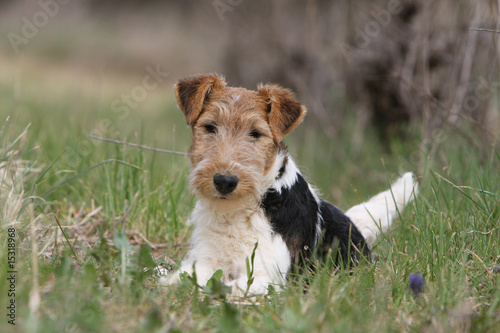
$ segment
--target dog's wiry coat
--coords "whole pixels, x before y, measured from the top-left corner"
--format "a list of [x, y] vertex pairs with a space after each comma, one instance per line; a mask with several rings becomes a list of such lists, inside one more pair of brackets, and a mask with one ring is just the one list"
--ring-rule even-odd
[[256, 294], [265, 293], [269, 284], [282, 285], [286, 280], [286, 275], [292, 267], [304, 265], [313, 254], [326, 255], [332, 247], [339, 248], [339, 261], [348, 264], [356, 262], [360, 256], [370, 257], [370, 247], [379, 234], [389, 228], [393, 219], [416, 194], [416, 184], [411, 173], [407, 173], [388, 190], [377, 195], [365, 203], [353, 207], [345, 213], [319, 197], [303, 177], [282, 142], [283, 138], [301, 122], [306, 112], [305, 107], [297, 101], [290, 91], [275, 85], [260, 85], [256, 91], [230, 87], [217, 75], [208, 74], [181, 80], [175, 87], [177, 101], [193, 131], [193, 141], [190, 153], [192, 168], [189, 185], [198, 198], [190, 220], [193, 226], [192, 247], [176, 272], [162, 282], [169, 284], [177, 282], [181, 272], [196, 273], [198, 283], [204, 285], [217, 269], [223, 269], [223, 282], [233, 287], [231, 292], [238, 294], [247, 289], [247, 274], [246, 259], [251, 256], [256, 243], [258, 243], [254, 265], [254, 280], [248, 292]]

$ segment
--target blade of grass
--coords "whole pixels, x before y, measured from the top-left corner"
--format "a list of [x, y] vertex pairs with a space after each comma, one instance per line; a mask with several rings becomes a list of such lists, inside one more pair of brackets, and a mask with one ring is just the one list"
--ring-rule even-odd
[[76, 175], [71, 177], [60, 183], [54, 186], [44, 193], [43, 194], [42, 196], [48, 195], [58, 188], [87, 173], [90, 171], [108, 163], [117, 163], [121, 164], [143, 171], [140, 167], [134, 165], [120, 160], [112, 159], [108, 159], [81, 172]]
[[7, 116], [5, 121], [0, 130], [0, 139], [2, 138], [3, 132], [6, 125], [9, 122], [10, 116]]
[[56, 215], [54, 214], [53, 216], [56, 221], [56, 222], [64, 237], [73, 254], [75, 258], [75, 260], [78, 260], [78, 258], [74, 249], [66, 235]]
[[465, 187], [463, 186], [459, 186], [454, 184], [454, 183], [447, 179], [437, 173], [436, 174], [437, 176], [454, 187], [455, 188], [461, 193], [475, 204], [477, 208], [481, 209], [482, 208], [481, 205], [468, 194], [464, 191], [461, 189]]

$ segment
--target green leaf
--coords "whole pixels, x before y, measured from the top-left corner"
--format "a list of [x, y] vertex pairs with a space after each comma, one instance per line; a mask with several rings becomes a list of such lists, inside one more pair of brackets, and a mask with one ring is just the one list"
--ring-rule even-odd
[[142, 244], [139, 249], [138, 254], [138, 268], [141, 269], [145, 268], [150, 269], [156, 268], [156, 264], [151, 254], [151, 249], [148, 245], [144, 244]]
[[207, 284], [204, 290], [206, 293], [214, 298], [223, 299], [230, 293], [230, 287], [226, 286], [223, 282], [222, 279], [223, 275], [223, 271], [220, 269], [218, 270], [217, 270], [207, 282]]
[[250, 264], [247, 256], [246, 260], [247, 276], [248, 277], [247, 284], [247, 288], [245, 292], [245, 296], [247, 294], [250, 288], [254, 281], [253, 272], [254, 274], [254, 262], [256, 251], [258, 246], [258, 242], [256, 242], [252, 252], [251, 257]]
[[121, 230], [117, 232], [116, 232], [113, 237], [113, 241], [116, 247], [121, 251], [125, 251], [132, 248], [125, 233]]
[[223, 271], [222, 269], [218, 269], [212, 276], [210, 280], [221, 280], [223, 275]]

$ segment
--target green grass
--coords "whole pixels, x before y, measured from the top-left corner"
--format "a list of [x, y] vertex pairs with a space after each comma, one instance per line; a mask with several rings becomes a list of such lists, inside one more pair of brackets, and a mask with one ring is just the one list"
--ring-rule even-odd
[[[395, 140], [390, 144], [395, 154], [388, 154], [378, 142], [372, 129], [368, 128], [359, 155], [351, 152], [353, 120], [346, 122], [345, 131], [334, 137], [326, 137], [306, 123], [287, 139], [288, 145], [309, 180], [319, 188], [324, 197], [346, 209], [384, 188], [401, 172], [411, 170], [419, 174], [421, 193], [396, 222], [395, 226], [372, 250], [378, 257], [374, 264], [363, 264], [351, 271], [336, 271], [328, 261], [315, 274], [293, 278], [283, 293], [247, 300], [247, 304], [234, 304], [227, 301], [224, 288], [216, 281], [203, 291], [187, 277], [178, 287], [160, 288], [152, 271], [157, 264], [176, 265], [186, 251], [190, 232], [185, 223], [195, 200], [187, 191], [188, 164], [185, 157], [160, 154], [120, 145], [89, 140], [88, 136], [108, 118], [113, 126], [101, 135], [162, 148], [186, 151], [189, 145], [189, 131], [170, 97], [144, 104], [122, 121], [109, 110], [113, 97], [85, 98], [67, 91], [63, 98], [43, 99], [27, 94], [14, 101], [10, 87], [0, 88], [1, 123], [11, 114], [0, 139], [0, 169], [9, 171], [1, 184], [0, 201], [2, 231], [0, 244], [5, 250], [7, 242], [6, 228], [14, 223], [17, 233], [16, 327], [8, 325], [5, 314], [7, 305], [6, 251], [0, 251], [0, 292], [3, 310], [0, 331], [5, 332], [217, 332], [276, 332], [359, 332], [364, 331], [387, 332], [413, 331], [448, 332], [460, 331], [495, 332], [500, 326], [500, 229], [500, 155], [493, 147], [480, 148], [451, 131], [422, 145], [418, 127], [410, 128], [407, 141]], [[423, 293], [415, 297], [408, 287], [409, 274], [420, 272], [427, 282]], [[29, 122], [31, 126], [21, 140], [14, 142]], [[148, 244], [169, 246], [151, 249]]]

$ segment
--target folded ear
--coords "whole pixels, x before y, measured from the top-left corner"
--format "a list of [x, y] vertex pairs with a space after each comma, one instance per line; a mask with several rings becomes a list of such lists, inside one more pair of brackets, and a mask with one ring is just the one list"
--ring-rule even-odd
[[195, 123], [199, 116], [203, 107], [204, 102], [208, 99], [211, 93], [216, 90], [222, 90], [226, 85], [224, 79], [216, 74], [204, 74], [196, 76], [190, 77], [179, 81], [174, 88], [176, 99], [178, 104], [185, 116], [187, 124], [191, 126]]
[[293, 93], [289, 90], [276, 85], [271, 84], [269, 85], [258, 85], [258, 92], [266, 101], [268, 105], [268, 120], [273, 136], [276, 138], [277, 142], [281, 142], [285, 136], [297, 126], [298, 126], [303, 119], [307, 111], [305, 107], [301, 103], [297, 101]]

